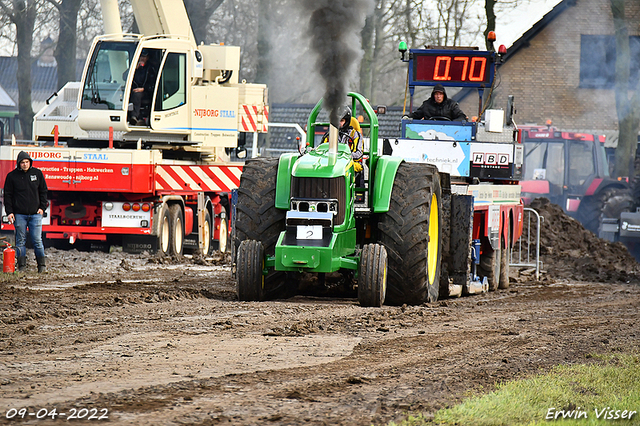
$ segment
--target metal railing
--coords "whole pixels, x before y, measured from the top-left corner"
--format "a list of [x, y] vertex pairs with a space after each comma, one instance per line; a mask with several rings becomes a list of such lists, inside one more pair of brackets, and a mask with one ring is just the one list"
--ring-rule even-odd
[[[525, 217], [523, 220], [523, 233], [519, 239], [512, 248], [510, 255], [510, 266], [519, 267], [531, 267], [535, 268], [535, 273], [536, 281], [539, 280], [542, 263], [540, 260], [540, 226], [545, 217], [541, 217], [535, 209], [524, 207]], [[535, 217], [535, 228], [532, 230], [532, 217]], [[515, 260], [514, 255], [518, 255]], [[535, 236], [531, 235], [535, 233]]]

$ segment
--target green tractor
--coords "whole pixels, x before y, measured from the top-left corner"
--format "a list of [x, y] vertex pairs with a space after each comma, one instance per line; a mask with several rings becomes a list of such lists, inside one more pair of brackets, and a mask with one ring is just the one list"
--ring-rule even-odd
[[403, 158], [380, 154], [377, 114], [364, 97], [356, 93], [349, 93], [352, 111], [361, 110], [365, 118], [362, 128], [368, 130], [369, 142], [364, 148], [364, 185], [357, 186], [354, 165], [349, 147], [333, 138], [329, 142], [313, 146], [316, 127], [330, 124], [316, 121], [323, 105], [320, 100], [308, 118], [307, 141], [310, 151], [301, 156], [295, 153], [284, 154], [279, 158], [258, 158], [246, 161], [238, 190], [235, 229], [237, 294], [240, 301], [257, 301], [286, 297], [295, 293], [302, 273], [326, 274], [340, 272], [357, 288], [358, 299], [361, 305], [378, 307], [385, 303], [396, 305], [437, 301], [439, 295], [442, 235], [442, 192], [448, 193], [448, 175], [440, 173], [435, 165], [403, 162]]

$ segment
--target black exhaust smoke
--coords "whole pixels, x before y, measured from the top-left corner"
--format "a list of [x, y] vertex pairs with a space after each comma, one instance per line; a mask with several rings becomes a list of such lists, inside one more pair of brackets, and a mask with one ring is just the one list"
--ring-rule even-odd
[[317, 54], [316, 67], [325, 83], [324, 107], [329, 113], [330, 123], [339, 128], [341, 110], [345, 103], [347, 82], [352, 73], [354, 66], [359, 60], [361, 56], [361, 44], [360, 33], [367, 15], [374, 7], [373, 0], [302, 0], [303, 7], [310, 15], [309, 35], [312, 48]]

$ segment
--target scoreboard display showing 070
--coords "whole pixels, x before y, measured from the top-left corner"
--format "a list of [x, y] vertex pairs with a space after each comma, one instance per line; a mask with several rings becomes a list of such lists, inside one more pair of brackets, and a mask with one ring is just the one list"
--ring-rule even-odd
[[479, 51], [449, 51], [444, 52], [419, 50], [412, 52], [412, 70], [411, 83], [415, 85], [434, 85], [439, 83], [448, 86], [486, 86], [492, 81], [495, 59], [493, 52]]

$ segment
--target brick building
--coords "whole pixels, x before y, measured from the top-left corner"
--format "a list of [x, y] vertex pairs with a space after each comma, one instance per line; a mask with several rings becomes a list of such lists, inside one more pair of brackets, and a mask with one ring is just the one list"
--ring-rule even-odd
[[[507, 95], [514, 95], [517, 109], [516, 121], [521, 124], [530, 123], [544, 124], [549, 118], [557, 127], [568, 130], [588, 131], [607, 135], [608, 144], [616, 145], [618, 125], [614, 93], [615, 43], [613, 21], [609, 0], [563, 0], [532, 27], [508, 49], [504, 62], [499, 68], [498, 86], [494, 92], [494, 108], [506, 108]], [[640, 54], [640, 1], [627, 1], [626, 16], [629, 27], [631, 56], [632, 82], [639, 82]], [[465, 111], [477, 110], [477, 95], [466, 96], [461, 105]]]

